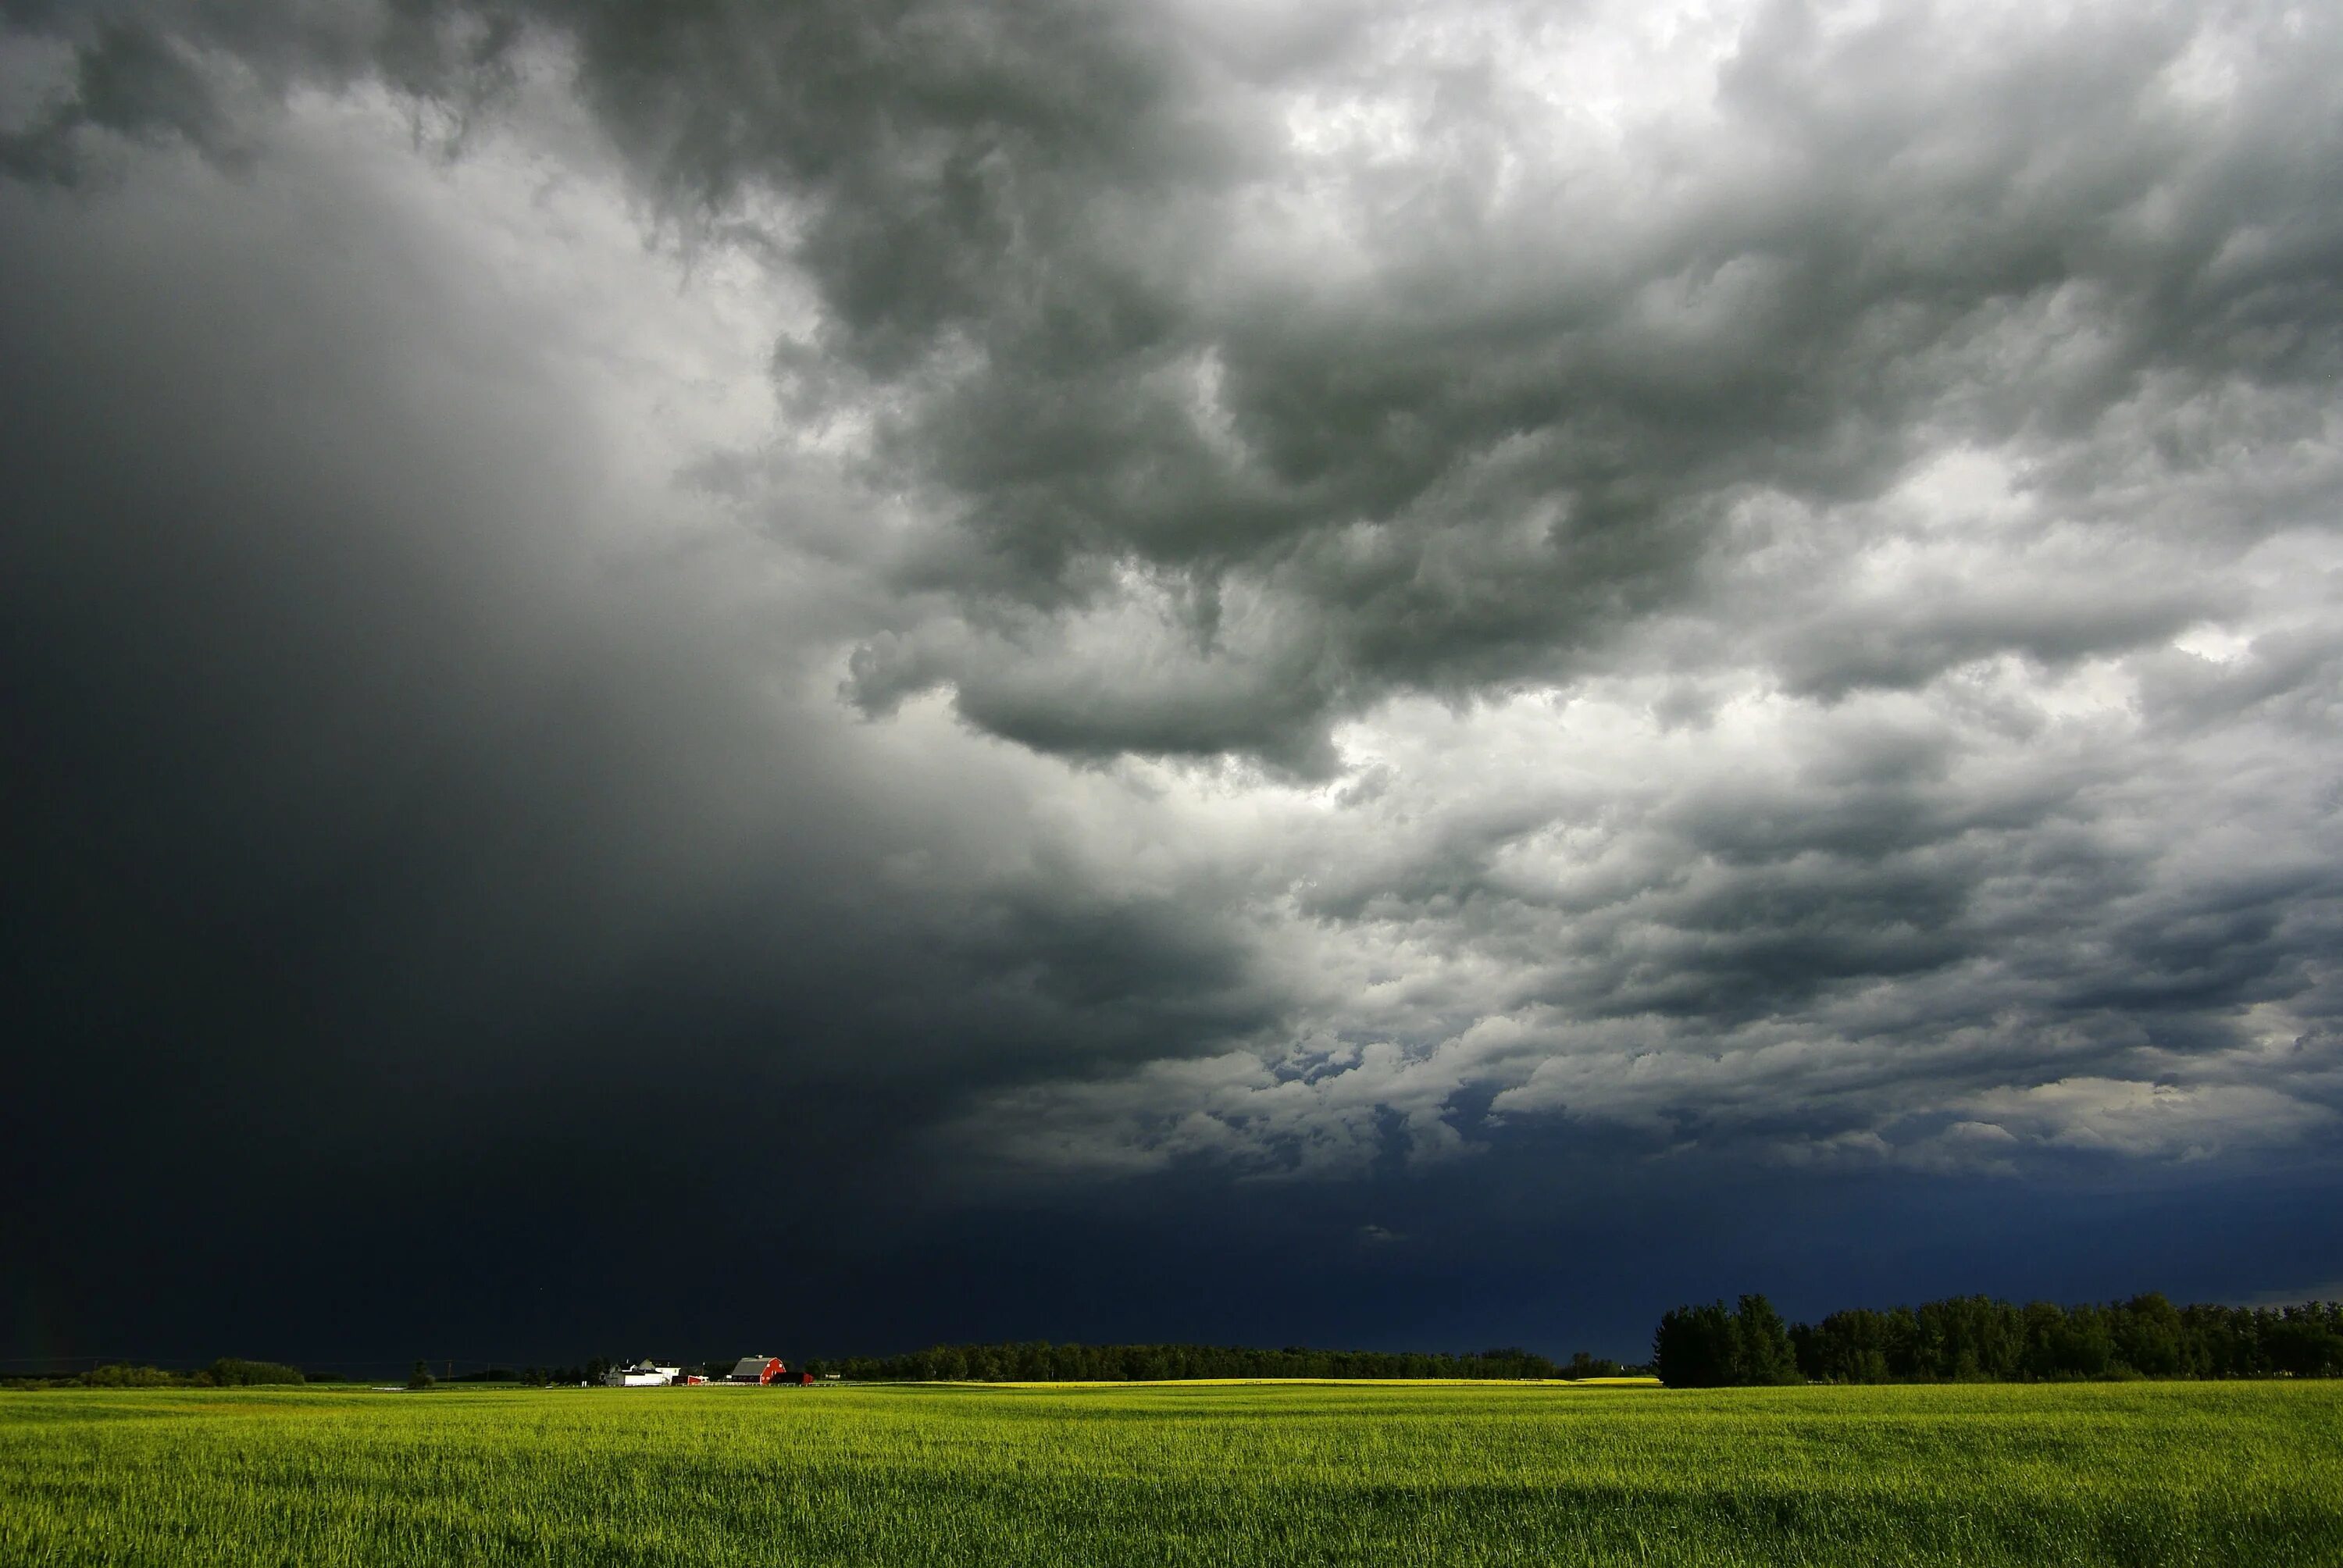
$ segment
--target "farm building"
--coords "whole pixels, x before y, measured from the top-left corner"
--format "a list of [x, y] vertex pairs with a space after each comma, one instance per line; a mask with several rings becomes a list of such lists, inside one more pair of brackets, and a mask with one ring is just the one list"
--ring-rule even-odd
[[632, 1365], [612, 1369], [604, 1379], [608, 1387], [645, 1387], [668, 1386], [679, 1381], [682, 1374], [680, 1366], [661, 1366], [646, 1362]]
[[761, 1386], [769, 1384], [787, 1374], [787, 1367], [778, 1357], [750, 1356], [739, 1360], [726, 1381], [737, 1383], [754, 1383]]

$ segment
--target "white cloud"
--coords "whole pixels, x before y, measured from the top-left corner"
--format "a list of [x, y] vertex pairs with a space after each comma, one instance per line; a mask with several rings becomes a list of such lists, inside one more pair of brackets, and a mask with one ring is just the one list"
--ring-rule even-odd
[[2022, 1089], [1997, 1089], [1967, 1098], [1958, 1107], [1975, 1120], [1963, 1125], [1975, 1134], [1992, 1128], [2018, 1141], [2138, 1158], [2185, 1160], [2207, 1158], [2227, 1151], [2296, 1141], [2306, 1132], [2335, 1120], [2331, 1110], [2290, 1098], [2273, 1089], [2246, 1084], [2165, 1084], [2080, 1076]]

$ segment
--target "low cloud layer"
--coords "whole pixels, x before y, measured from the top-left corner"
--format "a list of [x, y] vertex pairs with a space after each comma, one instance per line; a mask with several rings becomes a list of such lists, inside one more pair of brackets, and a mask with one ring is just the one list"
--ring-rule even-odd
[[[171, 1113], [98, 1114], [96, 1082], [159, 1081], [240, 1141], [218, 1201], [300, 1171], [422, 1223], [463, 1171], [541, 1225], [570, 1180], [619, 1208], [831, 1194], [840, 1219], [1082, 1203], [1111, 1189], [1164, 1225], [1232, 1184], [1422, 1204], [1473, 1163], [1569, 1186], [1625, 1161], [1667, 1181], [1996, 1182], [2042, 1193], [2253, 1178], [2330, 1185], [2343, 1099], [2343, 26], [2315, 6], [1685, 7], [407, 4], [68, 6], [0, 5], [0, 456], [5, 456], [10, 978], [25, 1030], [19, 1159], [67, 1195], [10, 1221], [28, 1256], [120, 1210], [139, 1179], [85, 1157], [136, 1135], [173, 1162], [187, 1139]], [[1401, 1258], [1438, 1216], [1365, 1208], [1310, 1221]], [[713, 1121], [629, 1117], [717, 1099]]]

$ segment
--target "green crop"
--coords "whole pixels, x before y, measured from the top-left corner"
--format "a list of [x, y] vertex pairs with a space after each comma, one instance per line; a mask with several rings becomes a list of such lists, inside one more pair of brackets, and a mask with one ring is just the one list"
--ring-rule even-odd
[[2343, 1564], [2343, 1382], [1748, 1389], [1706, 1392], [1524, 1386], [1307, 1385], [486, 1391], [55, 1391], [0, 1395], [0, 1563], [587, 1563], [606, 1564]]

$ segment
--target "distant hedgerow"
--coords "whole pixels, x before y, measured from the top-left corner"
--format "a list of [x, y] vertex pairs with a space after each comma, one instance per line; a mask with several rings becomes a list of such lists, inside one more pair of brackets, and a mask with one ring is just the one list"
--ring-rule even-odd
[[1784, 1330], [1765, 1296], [1744, 1296], [1733, 1312], [1719, 1303], [1675, 1308], [1664, 1315], [1654, 1335], [1654, 1371], [1674, 1386], [1727, 1386], [1804, 1380], [1841, 1382], [1999, 1382], [2148, 1378], [2216, 1379], [2343, 1376], [2343, 1303], [2315, 1302], [2280, 1308], [2246, 1308], [2210, 1304], [2177, 1307], [2157, 1293], [2117, 1302], [2064, 1307], [2039, 1302], [2022, 1306], [1984, 1296], [1951, 1298], [1912, 1307], [1846, 1310]]

